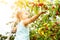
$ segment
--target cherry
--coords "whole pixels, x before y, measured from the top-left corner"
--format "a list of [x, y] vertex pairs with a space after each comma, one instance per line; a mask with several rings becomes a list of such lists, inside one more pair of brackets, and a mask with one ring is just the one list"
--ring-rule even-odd
[[39, 7], [45, 5], [42, 3], [37, 4], [38, 6]]

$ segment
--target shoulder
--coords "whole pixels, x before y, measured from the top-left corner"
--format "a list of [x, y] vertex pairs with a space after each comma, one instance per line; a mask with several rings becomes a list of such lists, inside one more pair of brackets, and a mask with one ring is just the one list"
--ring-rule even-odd
[[25, 27], [29, 24], [29, 19], [25, 19], [27, 20], [23, 20], [22, 23]]
[[17, 26], [24, 26], [25, 27], [24, 21], [23, 20], [19, 22]]

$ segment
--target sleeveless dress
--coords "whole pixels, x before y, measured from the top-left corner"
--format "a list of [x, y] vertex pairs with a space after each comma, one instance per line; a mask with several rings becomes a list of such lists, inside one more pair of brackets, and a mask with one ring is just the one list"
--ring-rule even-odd
[[22, 21], [17, 25], [17, 29], [16, 36], [14, 40], [29, 40], [29, 28], [24, 26], [23, 21]]

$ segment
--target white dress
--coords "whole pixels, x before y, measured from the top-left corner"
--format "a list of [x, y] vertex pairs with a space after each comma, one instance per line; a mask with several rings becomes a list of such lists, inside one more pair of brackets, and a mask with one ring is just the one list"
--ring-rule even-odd
[[22, 21], [17, 25], [17, 29], [16, 36], [14, 40], [29, 40], [29, 28], [24, 26], [23, 21]]

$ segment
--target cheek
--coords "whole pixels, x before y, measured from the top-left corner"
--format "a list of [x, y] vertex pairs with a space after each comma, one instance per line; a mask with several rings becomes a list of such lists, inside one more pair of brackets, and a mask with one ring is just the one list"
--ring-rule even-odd
[[28, 15], [23, 15], [23, 18], [28, 18]]

